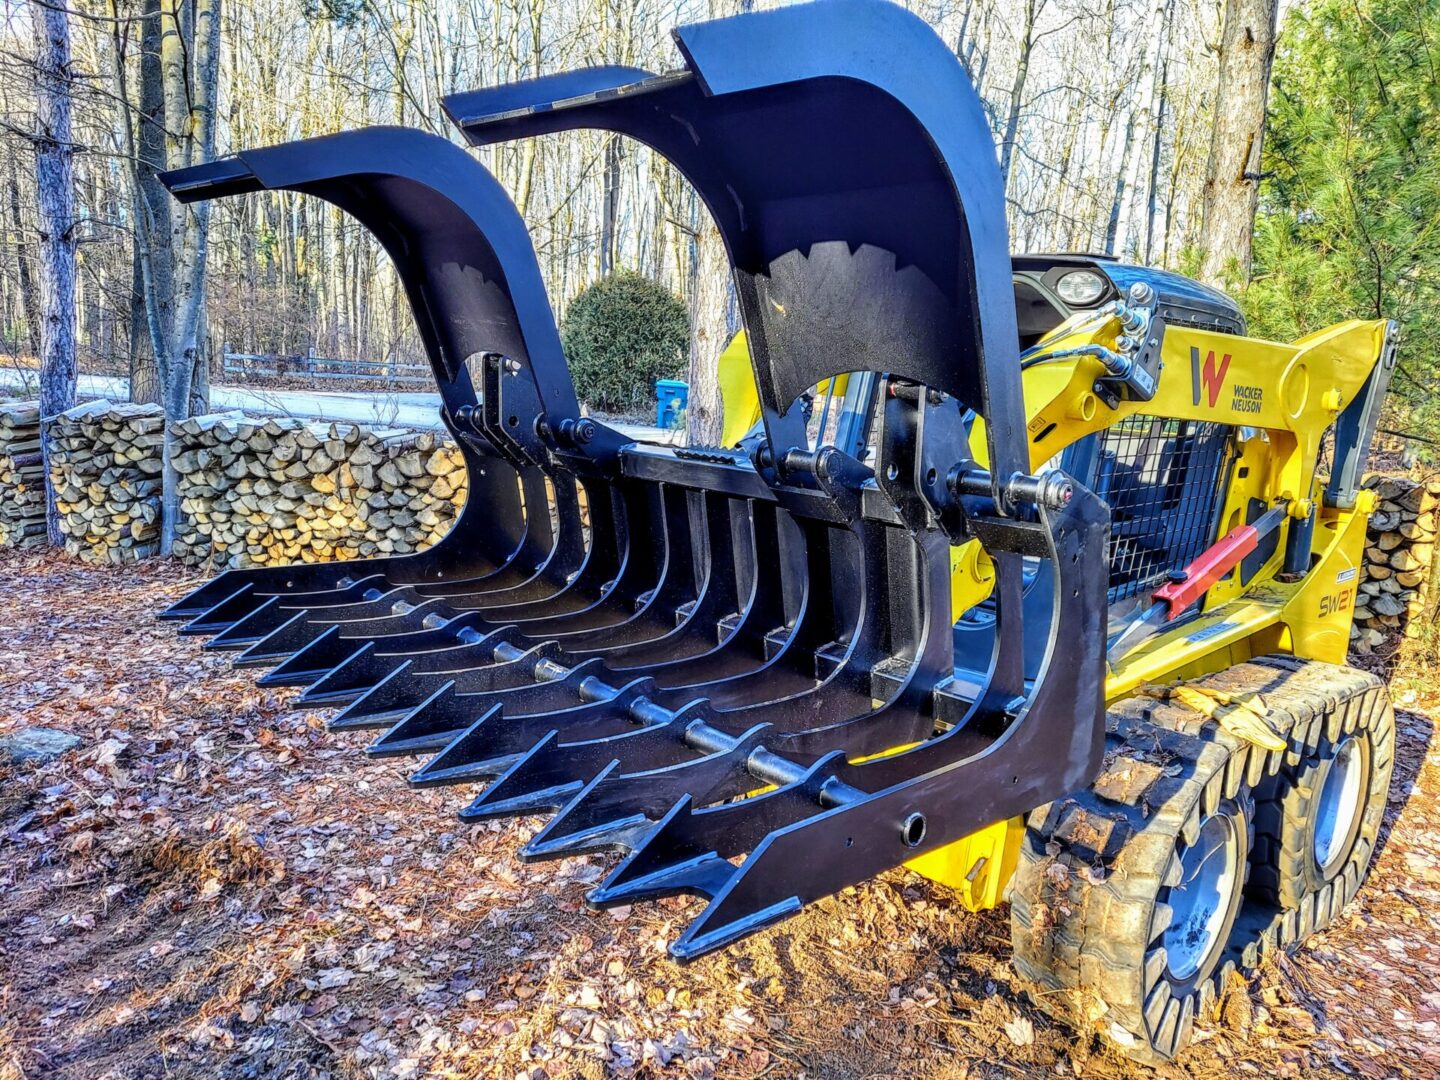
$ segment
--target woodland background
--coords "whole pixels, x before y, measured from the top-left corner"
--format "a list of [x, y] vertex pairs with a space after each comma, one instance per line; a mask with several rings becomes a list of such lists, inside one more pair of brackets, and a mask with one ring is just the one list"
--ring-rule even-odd
[[[757, 6], [740, 0], [0, 0], [0, 365], [29, 365], [40, 352], [43, 216], [36, 183], [37, 155], [67, 155], [74, 171], [75, 333], [80, 370], [134, 375], [135, 397], [160, 399], [154, 353], [194, 354], [190, 410], [202, 408], [211, 359], [219, 348], [410, 362], [424, 358], [398, 283], [378, 244], [337, 210], [301, 196], [273, 193], [217, 202], [207, 212], [175, 208], [152, 178], [158, 167], [379, 122], [411, 125], [456, 138], [438, 103], [444, 93], [604, 62], [665, 70], [679, 63], [668, 32], [677, 25]], [[1287, 339], [1346, 317], [1397, 317], [1407, 330], [1393, 422], [1423, 438], [1440, 432], [1440, 415], [1428, 401], [1440, 331], [1435, 312], [1440, 271], [1440, 0], [912, 0], [967, 66], [984, 100], [1006, 178], [1014, 251], [1091, 250], [1197, 273], [1240, 296], [1256, 333]], [[478, 151], [529, 222], [557, 315], [589, 284], [618, 268], [639, 270], [682, 298], [692, 314], [692, 367], [710, 365], [736, 323], [718, 243], [706, 212], [677, 172], [640, 145], [597, 132], [551, 136]], [[71, 109], [69, 138], [58, 138], [37, 103], [48, 51], [33, 31], [37, 14], [68, 22], [70, 57], [47, 77]]]

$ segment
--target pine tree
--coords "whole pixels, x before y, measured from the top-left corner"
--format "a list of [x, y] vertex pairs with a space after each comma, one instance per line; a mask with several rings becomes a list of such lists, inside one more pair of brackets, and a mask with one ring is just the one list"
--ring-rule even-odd
[[1297, 7], [1286, 22], [1277, 57], [1263, 189], [1255, 243], [1255, 276], [1244, 297], [1252, 332], [1285, 341], [1346, 318], [1394, 318], [1403, 329], [1401, 366], [1392, 385], [1397, 405], [1409, 414], [1406, 423], [1418, 433], [1440, 431], [1440, 404], [1431, 404], [1440, 358], [1440, 84], [1440, 0], [1322, 0], [1308, 11]]

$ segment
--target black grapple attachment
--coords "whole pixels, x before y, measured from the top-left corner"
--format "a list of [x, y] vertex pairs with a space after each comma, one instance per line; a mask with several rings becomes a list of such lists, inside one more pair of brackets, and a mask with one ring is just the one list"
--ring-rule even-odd
[[[631, 69], [592, 69], [449, 98], [447, 110], [476, 144], [588, 126], [646, 141], [687, 175], [713, 213], [729, 251], [762, 401], [763, 432], [741, 449], [673, 449], [638, 443], [580, 412], [525, 227], [497, 183], [460, 148], [412, 130], [372, 129], [262, 150], [165, 177], [182, 200], [283, 187], [326, 199], [356, 217], [384, 243], [405, 283], [470, 480], [469, 500], [449, 536], [427, 552], [403, 558], [226, 572], [166, 612], [276, 685], [304, 686], [299, 704], [337, 709], [333, 728], [384, 728], [369, 753], [431, 755], [411, 779], [417, 785], [468, 784], [466, 819], [556, 812], [521, 852], [538, 860], [613, 848], [625, 856], [590, 898], [601, 905], [685, 892], [710, 900], [670, 950], [688, 959], [784, 918], [809, 902], [1085, 785], [1097, 769], [1103, 736], [1104, 504], [1058, 473], [1029, 474], [1001, 184], [979, 103], [956, 60], [924, 24], [887, 2], [835, 1], [685, 27], [676, 34], [686, 67], [662, 77]], [[950, 610], [950, 546], [975, 539], [997, 564], [989, 631], [956, 636]], [[811, 416], [799, 401], [812, 386], [848, 374], [847, 423]], [[1022, 603], [1023, 583], [1041, 571], [1050, 588], [1042, 603]], [[985, 422], [986, 462], [970, 455], [975, 422]]]

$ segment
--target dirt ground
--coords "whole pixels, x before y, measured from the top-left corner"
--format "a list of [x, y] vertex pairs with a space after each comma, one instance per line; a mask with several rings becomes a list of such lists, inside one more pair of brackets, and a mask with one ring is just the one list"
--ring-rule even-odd
[[[270, 692], [152, 615], [200, 579], [171, 564], [95, 570], [46, 554], [0, 553], [0, 731], [36, 724], [79, 734], [82, 746], [48, 765], [0, 766], [0, 1080], [28, 1078], [576, 1077], [1124, 1077], [1147, 1073], [1041, 1016], [1011, 980], [1006, 910], [970, 916], [945, 891], [901, 870], [824, 902], [735, 948], [680, 968], [663, 951], [698, 903], [681, 899], [598, 914], [582, 898], [605, 870], [601, 859], [521, 866], [514, 853], [537, 821], [465, 826], [453, 814], [464, 800], [456, 790], [410, 791], [404, 762], [366, 760], [363, 734], [327, 735], [322, 714], [291, 710], [289, 692]], [[1169, 1076], [1427, 1077], [1440, 1074], [1440, 751], [1434, 735], [1440, 692], [1433, 675], [1395, 682], [1401, 757], [1378, 870], [1337, 926], [1230, 993]]]

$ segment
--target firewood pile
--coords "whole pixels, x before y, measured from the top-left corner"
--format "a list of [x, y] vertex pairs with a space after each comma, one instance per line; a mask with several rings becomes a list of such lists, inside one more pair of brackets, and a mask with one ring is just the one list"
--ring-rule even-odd
[[466, 474], [459, 450], [433, 433], [342, 424], [316, 424], [294, 419], [256, 419], [232, 413], [192, 418], [175, 425], [176, 469], [180, 473], [181, 517], [174, 551], [187, 562], [221, 568], [405, 554], [430, 546], [446, 533], [465, 498]]
[[1351, 644], [1357, 652], [1369, 653], [1397, 634], [1415, 636], [1420, 631], [1420, 616], [1427, 599], [1426, 585], [1431, 569], [1437, 535], [1437, 516], [1440, 511], [1440, 478], [1421, 482], [1407, 477], [1373, 476], [1367, 478], [1364, 485], [1375, 490], [1380, 503], [1369, 521], [1363, 583], [1359, 584]]
[[158, 552], [164, 423], [160, 406], [109, 402], [101, 400], [78, 406], [48, 421], [46, 437], [50, 444], [50, 473], [66, 552], [87, 562], [119, 564]]
[[38, 402], [0, 402], [0, 547], [19, 547], [43, 543], [45, 539], [43, 465], [40, 435], [40, 414]]

